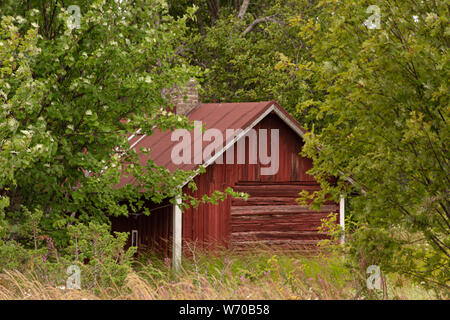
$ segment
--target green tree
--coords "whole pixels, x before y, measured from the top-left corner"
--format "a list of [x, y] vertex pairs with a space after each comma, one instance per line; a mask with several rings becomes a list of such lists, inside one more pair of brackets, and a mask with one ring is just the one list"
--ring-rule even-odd
[[[10, 226], [26, 223], [27, 213], [42, 210], [40, 233], [52, 235], [56, 243], [62, 244], [61, 240], [66, 239], [66, 226], [75, 220], [107, 222], [107, 215], [127, 215], [130, 210], [139, 210], [143, 202], [141, 197], [158, 201], [165, 197], [172, 197], [180, 192], [178, 185], [186, 179], [189, 173], [179, 172], [172, 174], [152, 162], [140, 163], [134, 150], [128, 150], [127, 133], [132, 133], [140, 128], [142, 133], [151, 134], [155, 127], [168, 130], [189, 125], [186, 118], [162, 111], [167, 102], [161, 94], [162, 89], [186, 83], [197, 71], [175, 52], [186, 31], [186, 22], [192, 14], [192, 10], [176, 19], [168, 15], [168, 4], [162, 0], [146, 1], [142, 0], [132, 1], [99, 0], [94, 1], [72, 1], [80, 10], [80, 17], [74, 11], [68, 12], [62, 1], [4, 1], [0, 6], [0, 142], [0, 211]], [[137, 184], [118, 189], [113, 186], [119, 182], [121, 174], [135, 176]], [[127, 200], [128, 206], [120, 200]]]
[[[350, 253], [359, 261], [379, 265], [383, 271], [404, 273], [430, 285], [436, 284], [448, 289], [450, 263], [449, 140], [449, 35], [449, 6], [443, 1], [321, 1], [318, 18], [298, 21], [302, 29], [301, 34], [306, 40], [311, 52], [311, 61], [302, 66], [300, 75], [312, 85], [311, 89], [319, 93], [316, 98], [300, 103], [300, 111], [309, 115], [309, 123], [320, 122], [323, 128], [308, 127], [311, 131], [303, 152], [314, 159], [314, 167], [311, 171], [321, 182], [323, 190], [314, 195], [319, 204], [328, 193], [336, 200], [342, 192], [350, 196], [352, 212], [361, 228], [354, 234]], [[377, 26], [377, 11], [367, 12], [369, 5], [378, 5], [381, 23]], [[337, 186], [330, 186], [329, 176], [340, 176]]]
[[[298, 101], [311, 99], [312, 94], [306, 82], [298, 76], [296, 67], [309, 61], [303, 37], [299, 36], [300, 29], [295, 21], [316, 15], [317, 8], [313, 5], [314, 1], [300, 0], [268, 0], [261, 1], [216, 1], [217, 5], [208, 5], [203, 1], [197, 1], [196, 24], [191, 23], [190, 28], [192, 34], [181, 48], [181, 54], [190, 58], [192, 64], [199, 66], [205, 71], [202, 80], [201, 100], [205, 102], [231, 102], [277, 100], [281, 105], [299, 119], [303, 116], [296, 111]], [[188, 3], [175, 1], [171, 7], [171, 12], [175, 15]], [[291, 68], [286, 66], [296, 66]]]
[[136, 248], [134, 247], [124, 248], [129, 236], [126, 232], [116, 232], [112, 236], [110, 228], [107, 224], [98, 224], [90, 222], [88, 225], [82, 224], [71, 225], [68, 229], [70, 240], [69, 255], [65, 265], [74, 264], [81, 266], [82, 284], [83, 287], [108, 287], [114, 285], [121, 285], [124, 281], [128, 273], [132, 271], [131, 266]]

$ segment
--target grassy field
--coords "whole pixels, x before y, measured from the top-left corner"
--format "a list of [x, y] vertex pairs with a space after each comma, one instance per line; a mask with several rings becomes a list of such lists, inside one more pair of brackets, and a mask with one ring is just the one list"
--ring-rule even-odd
[[[72, 290], [64, 289], [63, 283], [55, 281], [55, 277], [42, 277], [33, 272], [21, 272], [13, 270], [5, 270], [0, 276], [0, 299], [179, 299], [301, 299], [436, 299], [433, 294], [399, 276], [387, 276], [385, 290], [367, 290], [365, 286], [365, 275], [359, 275], [354, 272], [349, 272], [344, 266], [341, 258], [336, 256], [305, 256], [295, 252], [287, 253], [266, 249], [241, 252], [220, 251], [213, 254], [193, 251], [190, 257], [184, 259], [182, 268], [178, 273], [171, 270], [170, 260], [153, 257], [141, 257], [134, 267], [126, 276], [125, 280], [119, 284], [107, 288], [95, 286], [90, 289]], [[82, 282], [82, 287], [87, 287]]]

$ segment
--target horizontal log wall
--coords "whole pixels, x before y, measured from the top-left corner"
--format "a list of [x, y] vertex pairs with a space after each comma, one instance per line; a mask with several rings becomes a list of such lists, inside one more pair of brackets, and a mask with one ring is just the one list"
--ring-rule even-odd
[[299, 190], [316, 190], [319, 186], [294, 184], [290, 185], [282, 184], [267, 185], [261, 183], [255, 184], [236, 185], [234, 190], [250, 193], [249, 201], [232, 200], [231, 211], [231, 240], [234, 247], [241, 247], [260, 243], [285, 247], [294, 246], [310, 246], [327, 237], [318, 233], [318, 229], [326, 217], [332, 212], [338, 212], [340, 207], [330, 202], [322, 207], [320, 211], [314, 211], [308, 207], [299, 206], [296, 201]]

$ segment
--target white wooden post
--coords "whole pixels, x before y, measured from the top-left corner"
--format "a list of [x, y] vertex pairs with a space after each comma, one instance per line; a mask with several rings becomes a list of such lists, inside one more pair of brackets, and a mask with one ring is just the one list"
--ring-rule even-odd
[[172, 263], [174, 271], [179, 271], [181, 265], [182, 251], [182, 212], [180, 207], [181, 203], [181, 199], [178, 195], [176, 198], [176, 204], [173, 205], [173, 236], [172, 259]]
[[[345, 231], [345, 197], [342, 195], [341, 194], [340, 201], [340, 215], [339, 213], [340, 221], [340, 225], [343, 231]], [[341, 239], [341, 244], [344, 244], [345, 240], [345, 235], [342, 235]]]

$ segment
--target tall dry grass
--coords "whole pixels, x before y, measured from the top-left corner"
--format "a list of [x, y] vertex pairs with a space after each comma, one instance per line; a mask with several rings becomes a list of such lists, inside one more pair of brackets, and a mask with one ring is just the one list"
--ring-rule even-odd
[[[210, 253], [193, 250], [190, 257], [184, 259], [181, 270], [174, 272], [171, 268], [170, 261], [151, 256], [141, 257], [122, 284], [108, 288], [94, 287], [90, 289], [70, 290], [63, 288], [63, 284], [57, 282], [55, 277], [40, 277], [30, 271], [25, 273], [11, 270], [0, 273], [0, 299], [125, 299], [130, 300], [163, 299], [167, 300], [226, 299], [246, 300], [253, 299], [352, 299], [394, 298], [401, 299], [434, 299], [432, 294], [402, 279], [402, 287], [395, 287], [395, 281], [388, 281], [387, 291], [385, 295], [379, 292], [371, 295], [357, 294], [363, 274], [357, 276], [345, 269], [339, 257], [312, 256], [308, 257], [295, 252], [279, 252], [268, 249], [263, 250], [240, 252], [222, 251]], [[82, 288], [92, 287], [84, 285], [82, 280]]]

